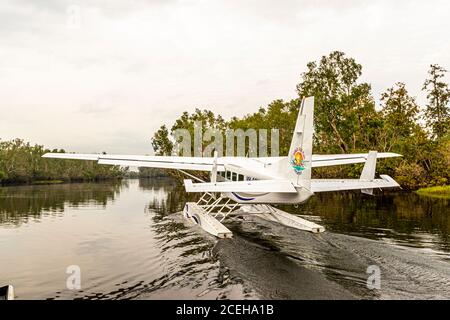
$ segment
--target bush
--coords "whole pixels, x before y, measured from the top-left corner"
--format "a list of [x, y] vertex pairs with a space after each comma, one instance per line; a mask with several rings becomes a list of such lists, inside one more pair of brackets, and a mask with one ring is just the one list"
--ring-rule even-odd
[[425, 169], [419, 165], [415, 163], [410, 163], [404, 162], [395, 169], [395, 178], [398, 183], [403, 187], [409, 189], [415, 189], [427, 186], [427, 175]]

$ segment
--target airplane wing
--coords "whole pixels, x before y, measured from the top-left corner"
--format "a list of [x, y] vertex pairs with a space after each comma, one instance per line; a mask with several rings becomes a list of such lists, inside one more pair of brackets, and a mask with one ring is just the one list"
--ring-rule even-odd
[[[107, 165], [115, 165], [129, 167], [142, 167], [168, 169], [204, 171], [212, 172], [214, 165], [214, 157], [191, 157], [169, 156], [150, 156], [128, 155], [93, 154], [58, 153], [47, 153], [42, 156], [46, 158], [84, 160], [96, 161], [100, 164]], [[237, 157], [221, 157], [217, 159], [217, 172], [224, 172], [226, 166], [233, 167], [238, 167], [242, 169], [247, 168], [254, 170], [264, 170], [264, 165], [255, 158]], [[266, 179], [273, 178], [268, 172]]]
[[[129, 166], [171, 169], [186, 170], [211, 171], [213, 168], [214, 158], [198, 157], [157, 156], [146, 156], [124, 155], [92, 154], [53, 153], [48, 153], [42, 156], [45, 158], [67, 159], [80, 160], [85, 160], [98, 161], [99, 164], [110, 165]], [[217, 171], [225, 171], [223, 163], [218, 163], [217, 167]]]
[[389, 176], [385, 175], [380, 175], [381, 179], [376, 179], [364, 181], [365, 180], [351, 179], [322, 179], [318, 180], [312, 179], [311, 182], [311, 191], [315, 193], [326, 192], [338, 191], [357, 190], [368, 190], [378, 188], [389, 188], [400, 187], [400, 185], [393, 179]]
[[[110, 165], [171, 169], [203, 171], [212, 171], [214, 162], [214, 158], [210, 157], [189, 157], [167, 156], [147, 156], [125, 155], [91, 154], [57, 153], [48, 153], [42, 156], [48, 158], [64, 159], [85, 160], [98, 161], [99, 164]], [[348, 155], [341, 154], [337, 155], [312, 155], [312, 168], [359, 163], [365, 163], [369, 154], [350, 154]], [[265, 164], [279, 161], [286, 158], [280, 157], [266, 158], [222, 157], [218, 158], [217, 169], [218, 172], [225, 171], [225, 164], [229, 165], [236, 164], [242, 167], [248, 166], [254, 169], [259, 167], [263, 168]], [[381, 158], [400, 157], [401, 155], [394, 153], [378, 153], [376, 158]]]
[[270, 192], [279, 193], [298, 193], [292, 182], [285, 180], [258, 180], [250, 181], [228, 182], [204, 183], [193, 183], [190, 179], [184, 180], [185, 188], [187, 192], [238, 192], [261, 193], [266, 193]]
[[[360, 163], [365, 163], [369, 155], [370, 154], [340, 154], [336, 155], [312, 155], [312, 168], [322, 167], [353, 164]], [[377, 159], [384, 158], [401, 157], [401, 154], [391, 153], [377, 153]]]

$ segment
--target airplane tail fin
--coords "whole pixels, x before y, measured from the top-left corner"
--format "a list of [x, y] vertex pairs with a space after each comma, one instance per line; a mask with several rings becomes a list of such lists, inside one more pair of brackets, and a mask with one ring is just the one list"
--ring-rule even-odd
[[314, 97], [303, 98], [300, 108], [293, 135], [288, 156], [287, 158], [279, 168], [279, 173], [288, 179], [292, 182], [309, 190], [311, 186], [312, 160], [313, 132], [314, 134]]

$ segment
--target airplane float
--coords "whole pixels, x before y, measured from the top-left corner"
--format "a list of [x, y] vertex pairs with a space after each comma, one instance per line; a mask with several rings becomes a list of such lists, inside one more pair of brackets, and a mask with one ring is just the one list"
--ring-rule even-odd
[[[366, 154], [312, 155], [314, 128], [313, 124], [314, 106], [314, 96], [302, 100], [288, 156], [282, 157], [261, 157], [257, 158], [239, 157], [218, 157], [216, 151], [213, 157], [144, 156], [89, 154], [47, 153], [42, 157], [49, 158], [85, 160], [96, 161], [100, 164], [125, 166], [176, 169], [191, 178], [183, 181], [187, 192], [203, 193], [198, 202], [186, 202], [183, 212], [184, 217], [197, 224], [208, 233], [220, 238], [232, 238], [232, 232], [221, 223], [232, 214], [254, 214], [266, 220], [301, 230], [317, 233], [325, 232], [325, 228], [315, 223], [280, 210], [273, 206], [279, 204], [297, 205], [304, 203], [316, 193], [352, 190], [359, 190], [367, 194], [373, 194], [373, 189], [394, 188], [400, 186], [394, 179], [386, 175], [381, 175], [379, 179], [375, 179], [376, 163], [379, 158], [399, 157], [399, 154], [370, 152]], [[365, 163], [360, 179], [312, 179], [312, 168], [353, 164]], [[210, 181], [206, 182], [186, 171], [210, 171]]]

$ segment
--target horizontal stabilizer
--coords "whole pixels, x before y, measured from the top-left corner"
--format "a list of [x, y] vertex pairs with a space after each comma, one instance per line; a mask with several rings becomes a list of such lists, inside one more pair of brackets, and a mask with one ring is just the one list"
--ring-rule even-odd
[[340, 191], [355, 190], [359, 190], [381, 188], [391, 188], [400, 187], [400, 185], [392, 178], [386, 175], [381, 175], [381, 179], [375, 179], [371, 181], [365, 181], [354, 179], [330, 179], [312, 180], [311, 191], [315, 193], [325, 192]]
[[271, 192], [276, 193], [297, 193], [297, 190], [291, 182], [287, 180], [259, 180], [249, 181], [227, 182], [205, 183], [193, 183], [190, 179], [184, 180], [185, 188], [187, 192], [232, 192], [263, 193], [267, 193]]

